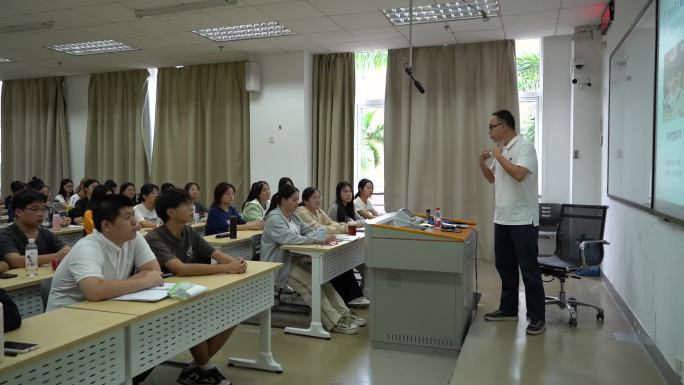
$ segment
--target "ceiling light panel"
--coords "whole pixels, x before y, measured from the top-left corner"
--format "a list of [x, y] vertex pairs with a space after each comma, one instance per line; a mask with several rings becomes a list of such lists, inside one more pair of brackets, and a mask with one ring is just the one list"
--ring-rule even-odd
[[[492, 17], [499, 16], [499, 7], [498, 0], [473, 0], [466, 2], [465, 1], [425, 5], [413, 6], [413, 24], [454, 21], [469, 19], [482, 18], [481, 10], [486, 13], [488, 17]], [[388, 18], [390, 22], [396, 26], [408, 25], [410, 21], [410, 10], [407, 6], [406, 8], [394, 8], [382, 10], [382, 13]]]
[[74, 43], [56, 45], [45, 47], [53, 50], [79, 56], [84, 55], [101, 54], [106, 53], [131, 51], [140, 49], [128, 45], [124, 43], [113, 40], [103, 40], [101, 41], [97, 41]]
[[296, 35], [290, 29], [277, 22], [266, 22], [260, 23], [232, 26], [209, 28], [194, 30], [192, 32], [207, 38], [216, 42], [232, 41], [254, 39], [291, 35]]

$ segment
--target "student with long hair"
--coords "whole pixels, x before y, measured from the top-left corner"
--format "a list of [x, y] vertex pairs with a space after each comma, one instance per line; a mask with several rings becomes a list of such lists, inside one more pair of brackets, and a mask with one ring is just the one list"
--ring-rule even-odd
[[[291, 186], [284, 185], [272, 198], [265, 220], [266, 221], [261, 241], [261, 257], [262, 261], [279, 262], [284, 264], [283, 268], [276, 272], [276, 287], [283, 288], [288, 285], [295, 289], [301, 296], [303, 300], [311, 306], [311, 264], [303, 255], [297, 255], [281, 249], [281, 245], [294, 244], [316, 244], [322, 241], [327, 243], [334, 241], [334, 236], [328, 235], [323, 239], [319, 240], [312, 228], [301, 221], [294, 213], [299, 201], [299, 191]], [[336, 332], [348, 334], [356, 334], [360, 323], [365, 324], [365, 320], [360, 319], [350, 311], [343, 300], [330, 283], [326, 283], [321, 288], [321, 317], [324, 328]]]
[[362, 217], [366, 219], [372, 219], [381, 216], [374, 208], [370, 199], [373, 194], [373, 188], [374, 190], [373, 182], [368, 179], [363, 179], [359, 180], [357, 194], [355, 195], [354, 204], [355, 211]]
[[278, 191], [279, 191], [286, 185], [288, 185], [292, 187], [296, 187], [295, 186], [291, 178], [287, 177], [283, 177], [279, 179], [278, 187]]
[[69, 200], [74, 194], [74, 184], [72, 180], [67, 178], [61, 180], [58, 195], [57, 194], [54, 200], [62, 204], [62, 207], [66, 209], [68, 205]]
[[203, 217], [208, 213], [208, 209], [201, 203], [200, 198], [200, 189], [199, 185], [195, 182], [190, 182], [185, 185], [184, 189], [188, 194], [193, 204], [194, 209], [195, 213], [199, 214], [201, 218]]
[[232, 205], [235, 199], [235, 188], [232, 184], [225, 182], [221, 182], [215, 187], [214, 194], [214, 200], [210, 209], [205, 230], [205, 235], [211, 235], [219, 233], [227, 232], [229, 228], [229, 221], [231, 216], [237, 216], [237, 230], [259, 230], [263, 229], [263, 220], [259, 220], [247, 222]]
[[271, 194], [270, 187], [266, 181], [259, 181], [252, 184], [250, 191], [246, 200], [242, 207], [243, 215], [246, 221], [250, 221], [263, 220], [270, 203]]
[[349, 182], [341, 181], [336, 185], [336, 196], [334, 201], [329, 206], [327, 213], [330, 218], [338, 222], [357, 222], [357, 227], [361, 227], [366, 221], [359, 215], [354, 208], [353, 200], [354, 200], [353, 186]]
[[133, 206], [137, 205], [136, 196], [136, 189], [134, 184], [130, 182], [126, 182], [121, 185], [119, 190], [119, 194], [124, 196], [130, 200]]
[[153, 184], [149, 183], [142, 186], [140, 190], [139, 203], [134, 208], [135, 218], [139, 225], [144, 228], [155, 228], [159, 223], [159, 219], [155, 210], [155, 203], [156, 199], [159, 194], [159, 188]]
[[86, 192], [84, 186], [85, 181], [93, 178], [83, 177], [80, 182], [78, 187], [76, 189], [74, 194], [69, 198], [68, 203], [72, 208], [76, 205], [77, 201], [81, 199], [86, 196]]
[[96, 179], [90, 178], [83, 181], [83, 191], [85, 192], [85, 196], [77, 201], [73, 209], [69, 211], [69, 216], [75, 224], [81, 224], [83, 220], [83, 216], [90, 205], [90, 200], [92, 196], [94, 189], [99, 186], [99, 182]]

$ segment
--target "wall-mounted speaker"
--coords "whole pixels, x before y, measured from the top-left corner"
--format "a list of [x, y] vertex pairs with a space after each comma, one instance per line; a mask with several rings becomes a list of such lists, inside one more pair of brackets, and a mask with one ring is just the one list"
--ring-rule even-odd
[[245, 73], [246, 79], [245, 83], [247, 92], [260, 92], [261, 88], [261, 78], [260, 63], [253, 61], [248, 61], [246, 64], [246, 69]]

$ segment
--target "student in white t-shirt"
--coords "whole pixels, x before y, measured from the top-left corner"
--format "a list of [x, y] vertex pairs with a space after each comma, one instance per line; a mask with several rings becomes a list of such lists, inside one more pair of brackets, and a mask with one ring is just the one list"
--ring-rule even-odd
[[357, 193], [353, 202], [355, 211], [362, 217], [365, 219], [372, 219], [381, 216], [374, 208], [370, 199], [373, 194], [373, 188], [374, 190], [373, 182], [368, 179], [363, 178], [359, 181], [358, 185], [358, 189]]
[[99, 301], [163, 284], [160, 267], [155, 256], [145, 240], [139, 232], [130, 202], [126, 198], [119, 195], [108, 195], [92, 206], [94, 224], [96, 231], [78, 241], [59, 265], [54, 275], [47, 305], [47, 311], [66, 306], [85, 300]]
[[135, 218], [141, 228], [153, 228], [157, 227], [159, 220], [155, 208], [155, 203], [156, 199], [159, 194], [159, 189], [156, 185], [148, 183], [142, 186], [140, 190], [139, 201], [140, 203], [134, 207]]
[[[491, 321], [518, 320], [519, 274], [522, 275], [525, 288], [527, 316], [530, 321], [526, 331], [528, 335], [542, 334], [545, 330], [545, 300], [541, 271], [537, 261], [538, 253], [538, 225], [539, 215], [538, 208], [537, 159], [535, 146], [516, 133], [514, 116], [508, 110], [500, 110], [493, 113], [489, 121], [489, 134], [494, 143], [492, 149], [483, 151], [480, 156], [479, 163], [482, 174], [488, 182], [494, 184], [495, 196], [495, 263], [502, 282], [502, 288], [499, 308], [492, 312], [485, 314], [485, 319]], [[489, 167], [485, 162], [489, 159], [494, 159]]]

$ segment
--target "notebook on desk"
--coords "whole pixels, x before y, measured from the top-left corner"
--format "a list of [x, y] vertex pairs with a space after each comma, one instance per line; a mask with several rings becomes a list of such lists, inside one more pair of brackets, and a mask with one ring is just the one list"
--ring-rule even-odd
[[164, 285], [157, 287], [123, 295], [117, 297], [111, 298], [112, 300], [123, 301], [157, 302], [167, 297], [168, 297], [168, 291], [176, 284], [172, 283], [164, 283]]

